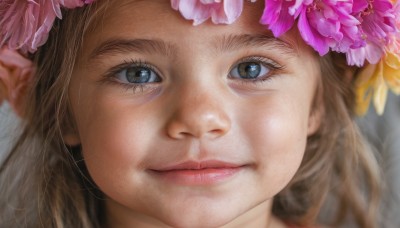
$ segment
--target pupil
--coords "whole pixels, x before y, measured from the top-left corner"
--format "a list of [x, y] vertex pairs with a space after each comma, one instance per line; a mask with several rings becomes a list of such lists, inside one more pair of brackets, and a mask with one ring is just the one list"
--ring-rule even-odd
[[259, 76], [260, 72], [261, 72], [261, 68], [260, 64], [256, 63], [240, 63], [238, 67], [239, 75], [243, 78], [249, 79], [253, 79]]
[[142, 67], [132, 67], [127, 69], [126, 74], [127, 81], [131, 83], [144, 83], [148, 82], [151, 76], [151, 72], [149, 69]]

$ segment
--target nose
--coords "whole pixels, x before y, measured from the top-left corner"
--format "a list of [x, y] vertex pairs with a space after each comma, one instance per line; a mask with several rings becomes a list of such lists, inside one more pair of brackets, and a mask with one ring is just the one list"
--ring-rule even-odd
[[231, 129], [231, 121], [223, 105], [220, 104], [220, 99], [217, 99], [216, 94], [212, 94], [209, 90], [205, 89], [203, 90], [188, 90], [176, 96], [174, 104], [175, 104], [174, 110], [167, 123], [167, 133], [170, 138], [177, 139], [182, 139], [190, 137], [201, 139], [199, 138], [215, 139], [224, 135]]

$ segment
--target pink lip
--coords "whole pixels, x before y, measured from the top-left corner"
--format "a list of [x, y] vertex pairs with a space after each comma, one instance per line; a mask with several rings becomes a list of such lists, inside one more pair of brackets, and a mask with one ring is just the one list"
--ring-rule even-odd
[[209, 160], [200, 162], [190, 161], [158, 168], [156, 169], [150, 169], [151, 173], [165, 181], [170, 182], [181, 185], [210, 185], [220, 183], [227, 180], [242, 170], [246, 165], [241, 165], [235, 164], [214, 160]]

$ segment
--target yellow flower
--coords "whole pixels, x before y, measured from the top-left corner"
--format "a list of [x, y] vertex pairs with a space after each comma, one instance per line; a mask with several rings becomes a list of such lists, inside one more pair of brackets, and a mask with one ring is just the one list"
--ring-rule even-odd
[[379, 115], [383, 114], [387, 97], [387, 94], [389, 89], [396, 94], [400, 94], [400, 53], [396, 53], [391, 51], [387, 51], [384, 57], [376, 64], [370, 64], [363, 67], [363, 68], [357, 76], [356, 83], [356, 113], [360, 115], [365, 114], [368, 109], [370, 103], [372, 98], [375, 109]]

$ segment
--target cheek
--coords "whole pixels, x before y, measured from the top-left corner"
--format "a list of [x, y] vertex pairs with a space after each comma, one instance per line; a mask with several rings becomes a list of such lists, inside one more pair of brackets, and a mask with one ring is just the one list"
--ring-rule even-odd
[[285, 99], [285, 97], [281, 97], [277, 99], [266, 99], [262, 102], [257, 103], [257, 108], [254, 107], [247, 110], [255, 110], [242, 119], [246, 120], [242, 125], [242, 130], [255, 159], [258, 163], [257, 168], [260, 175], [260, 183], [273, 194], [279, 192], [292, 178], [298, 169], [304, 155], [307, 137], [308, 109], [303, 107], [308, 107], [309, 103], [303, 103], [301, 100], [293, 101], [293, 99]]
[[120, 192], [129, 187], [129, 183], [134, 183], [136, 179], [140, 178], [137, 171], [140, 167], [140, 162], [148, 152], [152, 138], [147, 136], [154, 134], [149, 126], [152, 122], [151, 117], [145, 109], [140, 112], [135, 112], [133, 107], [123, 101], [116, 101], [115, 99], [99, 98], [96, 102], [87, 106], [82, 100], [80, 110], [84, 110], [83, 107], [91, 107], [78, 113], [77, 119], [84, 159], [87, 167], [91, 176], [97, 185], [105, 192]]

